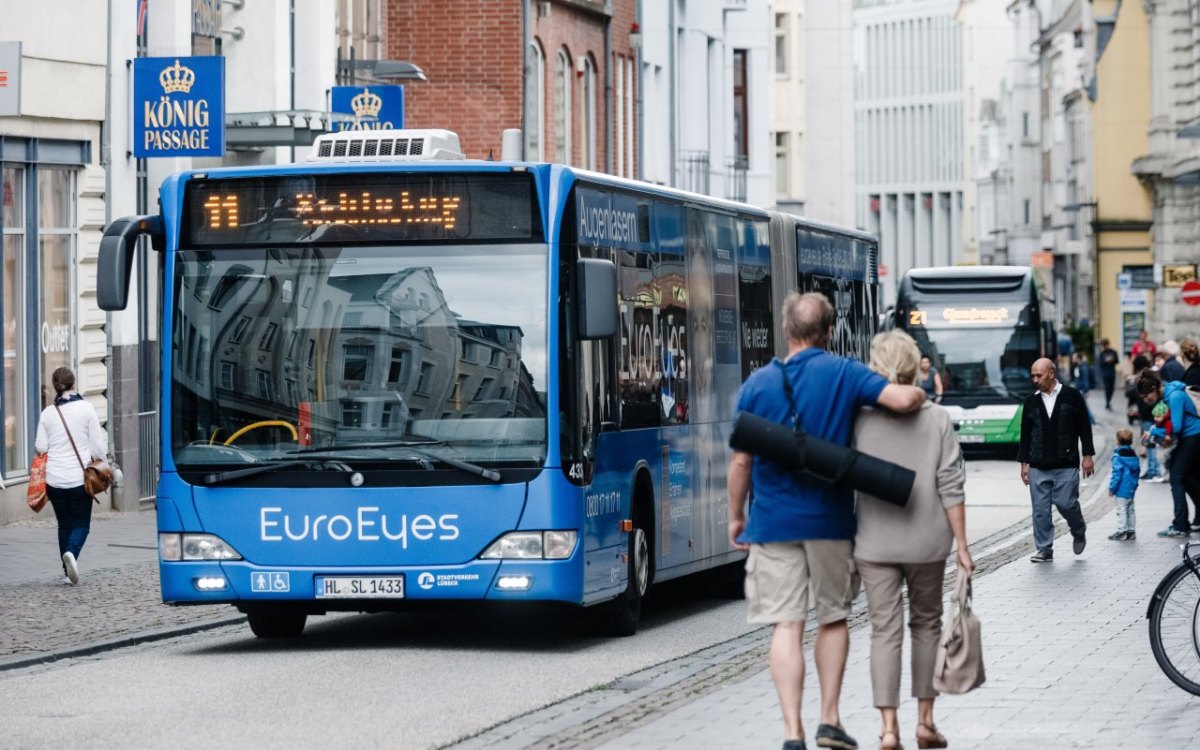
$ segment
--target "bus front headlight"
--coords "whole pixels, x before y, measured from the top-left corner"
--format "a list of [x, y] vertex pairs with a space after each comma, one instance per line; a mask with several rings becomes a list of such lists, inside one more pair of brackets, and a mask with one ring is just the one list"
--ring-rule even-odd
[[241, 560], [242, 556], [230, 545], [219, 537], [209, 534], [187, 533], [159, 533], [160, 560], [165, 561], [202, 561]]
[[531, 531], [513, 532], [506, 534], [495, 541], [480, 555], [480, 559], [565, 559], [570, 557], [574, 550], [577, 540], [577, 532], [573, 530], [548, 530], [546, 531]]

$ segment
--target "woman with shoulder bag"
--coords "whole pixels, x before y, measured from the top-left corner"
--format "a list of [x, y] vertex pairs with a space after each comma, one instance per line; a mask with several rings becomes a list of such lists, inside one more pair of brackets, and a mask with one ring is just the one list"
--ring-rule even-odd
[[[102, 463], [107, 451], [107, 435], [101, 428], [94, 407], [75, 391], [76, 377], [69, 368], [61, 367], [52, 372], [52, 381], [56, 394], [53, 404], [45, 408], [39, 418], [35, 441], [35, 452], [48, 455], [46, 466], [46, 490], [58, 523], [58, 538], [65, 583], [78, 583], [78, 558], [90, 530], [93, 497], [85, 484], [85, 467], [94, 474], [97, 470], [90, 466], [95, 459]], [[102, 469], [111, 479], [111, 473], [105, 464]], [[100, 490], [108, 487], [102, 481]]]
[[[946, 409], [927, 401], [918, 411], [907, 415], [867, 408], [860, 412], [853, 431], [856, 449], [916, 471], [916, 479], [906, 507], [899, 507], [864, 494], [857, 493], [857, 531], [853, 557], [866, 592], [871, 634], [870, 669], [874, 700], [883, 720], [879, 747], [890, 750], [902, 749], [897, 713], [900, 692], [903, 627], [902, 590], [907, 589], [912, 650], [912, 695], [919, 700], [916, 737], [919, 748], [945, 748], [949, 744], [934, 723], [935, 667], [942, 630], [942, 600], [945, 563], [956, 541], [959, 576], [969, 576], [975, 566], [968, 548], [965, 523], [965, 467], [952, 421]], [[912, 384], [918, 377], [920, 353], [911, 336], [899, 330], [877, 335], [872, 342], [870, 367], [893, 383]]]

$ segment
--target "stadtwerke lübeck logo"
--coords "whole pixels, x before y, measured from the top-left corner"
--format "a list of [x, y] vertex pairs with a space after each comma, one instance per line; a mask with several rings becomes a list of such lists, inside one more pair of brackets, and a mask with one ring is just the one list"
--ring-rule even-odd
[[225, 150], [224, 107], [224, 57], [215, 56], [182, 58], [137, 58], [134, 63], [134, 155], [139, 158], [194, 156], [222, 156]]

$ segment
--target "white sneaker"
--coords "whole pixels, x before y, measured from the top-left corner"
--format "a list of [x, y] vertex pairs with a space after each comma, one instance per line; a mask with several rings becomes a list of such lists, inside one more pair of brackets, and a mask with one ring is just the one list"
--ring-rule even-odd
[[72, 585], [72, 582], [70, 578], [65, 575], [64, 575], [62, 579], [61, 583], [65, 585]]
[[1145, 481], [1152, 483], [1163, 483], [1168, 481], [1168, 477], [1164, 474], [1160, 474], [1156, 476], [1148, 479]]
[[78, 583], [79, 578], [77, 562], [73, 553], [68, 551], [62, 554], [62, 560], [65, 567], [67, 577], [72, 584]]

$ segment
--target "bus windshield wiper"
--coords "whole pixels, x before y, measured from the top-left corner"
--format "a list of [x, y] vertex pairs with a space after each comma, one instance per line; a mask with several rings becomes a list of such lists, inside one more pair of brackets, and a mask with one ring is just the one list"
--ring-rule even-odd
[[440, 445], [441, 441], [429, 439], [425, 440], [396, 441], [388, 442], [336, 444], [322, 446], [315, 446], [289, 451], [290, 454], [306, 454], [329, 453], [338, 454], [342, 451], [360, 449], [405, 448], [405, 454], [412, 454], [422, 459], [441, 463], [493, 482], [500, 482], [501, 474], [497, 471], [469, 462], [420, 450], [415, 446]]
[[426, 439], [374, 442], [335, 443], [318, 446], [309, 446], [287, 451], [288, 455], [316, 453], [329, 453], [346, 450], [363, 449], [377, 449], [431, 445], [437, 445], [442, 442], [431, 438]]
[[203, 478], [206, 485], [213, 485], [292, 467], [306, 466], [320, 470], [331, 468], [341, 471], [353, 471], [350, 467], [343, 463], [335, 461], [327, 461], [323, 462], [307, 460], [293, 460], [266, 464], [262, 464], [250, 467], [206, 474]]

